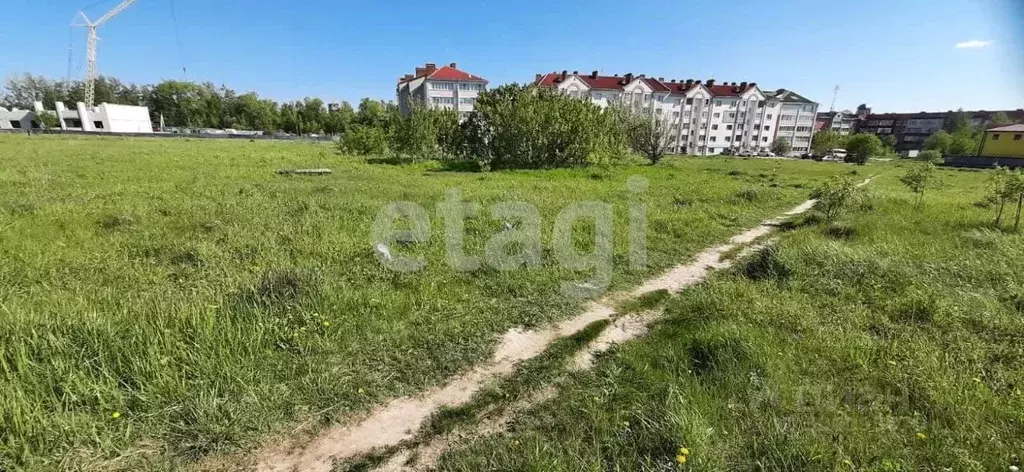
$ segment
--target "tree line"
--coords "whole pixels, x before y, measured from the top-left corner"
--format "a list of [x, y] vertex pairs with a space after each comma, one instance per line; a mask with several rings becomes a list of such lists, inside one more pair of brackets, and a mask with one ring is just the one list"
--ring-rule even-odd
[[[253, 92], [239, 93], [225, 86], [217, 86], [210, 82], [199, 83], [175, 80], [166, 80], [156, 84], [137, 85], [124, 83], [116, 78], [101, 76], [94, 83], [96, 103], [148, 106], [154, 124], [158, 124], [162, 115], [166, 126], [190, 128], [228, 128], [299, 134], [343, 134], [362, 118], [385, 113], [391, 104], [364, 98], [356, 109], [345, 101], [330, 107], [319, 97], [280, 103], [261, 97]], [[52, 107], [54, 102], [60, 101], [72, 108], [76, 102], [84, 101], [84, 80], [56, 80], [29, 74], [8, 78], [0, 95], [0, 107], [30, 109], [35, 101], [42, 101], [47, 108]]]

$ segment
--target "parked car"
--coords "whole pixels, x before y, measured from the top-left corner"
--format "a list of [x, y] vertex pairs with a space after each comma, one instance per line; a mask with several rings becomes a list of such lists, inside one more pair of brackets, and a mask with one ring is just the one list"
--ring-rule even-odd
[[754, 157], [758, 154], [750, 150], [743, 150], [739, 152], [738, 151], [737, 156], [744, 157]]
[[758, 156], [763, 157], [776, 157], [775, 153], [771, 151], [765, 150], [763, 150], [758, 153]]
[[845, 149], [836, 148], [829, 151], [829, 153], [824, 157], [832, 159], [838, 159], [840, 160], [845, 159], [848, 153]]

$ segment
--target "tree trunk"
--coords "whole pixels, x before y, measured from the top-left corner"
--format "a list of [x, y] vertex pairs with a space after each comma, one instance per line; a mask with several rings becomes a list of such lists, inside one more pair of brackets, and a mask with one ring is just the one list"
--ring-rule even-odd
[[997, 229], [1000, 225], [1003, 212], [1005, 204], [1005, 199], [1000, 199], [1000, 202], [995, 223]]
[[1018, 232], [1020, 227], [1021, 217], [1022, 205], [1024, 205], [1024, 193], [1019, 195], [1016, 212], [1014, 230], [1016, 232]]

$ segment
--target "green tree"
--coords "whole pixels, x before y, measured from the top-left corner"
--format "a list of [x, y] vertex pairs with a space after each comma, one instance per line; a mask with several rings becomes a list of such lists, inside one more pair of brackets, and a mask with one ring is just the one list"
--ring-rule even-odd
[[856, 134], [849, 139], [846, 145], [848, 153], [846, 157], [846, 162], [855, 163], [859, 165], [864, 165], [873, 156], [877, 155], [882, 152], [883, 147], [882, 143], [878, 136], [873, 134]]
[[845, 138], [837, 132], [833, 130], [825, 130], [814, 134], [811, 144], [812, 151], [816, 154], [820, 155], [824, 155], [828, 153], [833, 149], [845, 147]]
[[365, 98], [360, 102], [356, 116], [356, 123], [365, 126], [384, 128], [388, 123], [390, 119], [390, 112], [386, 104], [382, 101]]
[[1014, 123], [1005, 112], [999, 111], [993, 115], [988, 125], [990, 127], [995, 127], [1009, 125]]
[[973, 132], [970, 119], [965, 111], [961, 108], [951, 114], [947, 120], [945, 128], [951, 133], [968, 132]]
[[624, 120], [622, 125], [626, 131], [630, 145], [633, 151], [644, 156], [653, 164], [657, 164], [667, 152], [674, 134], [672, 132], [672, 124], [667, 115], [662, 116], [656, 113], [653, 108], [647, 107], [638, 108], [625, 105], [616, 105], [621, 108], [611, 112], [618, 119]]
[[990, 201], [994, 201], [998, 204], [997, 209], [997, 213], [994, 224], [998, 228], [1001, 224], [1006, 202], [1014, 197], [1014, 185], [1015, 173], [1004, 167], [996, 169], [989, 184], [989, 197]]
[[342, 152], [360, 155], [371, 155], [382, 156], [388, 154], [388, 137], [384, 129], [380, 127], [357, 125], [345, 134], [339, 145]]
[[1008, 192], [1012, 195], [1016, 196], [1017, 202], [1014, 227], [1014, 232], [1019, 232], [1021, 223], [1022, 211], [1022, 206], [1024, 206], [1024, 173], [1017, 171], [1013, 173], [1008, 186]]
[[60, 128], [60, 120], [54, 111], [43, 110], [45, 111], [35, 113], [35, 119], [44, 129], [56, 129]]
[[787, 156], [791, 152], [792, 148], [790, 142], [786, 139], [778, 138], [771, 144], [771, 151], [775, 154], [779, 156]]
[[922, 147], [926, 150], [932, 150], [937, 151], [943, 156], [947, 154], [953, 137], [950, 133], [945, 130], [941, 130], [929, 136], [924, 142]]
[[897, 139], [895, 135], [888, 135], [880, 136], [880, 140], [883, 146], [883, 150], [894, 151], [897, 143]]
[[904, 175], [899, 180], [914, 193], [918, 196], [915, 205], [915, 209], [920, 208], [927, 189], [935, 185], [935, 181], [936, 177], [934, 164], [929, 162], [915, 165]]
[[352, 106], [347, 102], [342, 102], [339, 106], [330, 109], [325, 117], [324, 126], [325, 133], [335, 135], [344, 133], [352, 127], [356, 119], [356, 113]]

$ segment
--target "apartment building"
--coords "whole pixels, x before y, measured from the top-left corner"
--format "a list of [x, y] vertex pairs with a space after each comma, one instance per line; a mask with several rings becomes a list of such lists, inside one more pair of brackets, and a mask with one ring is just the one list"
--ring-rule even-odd
[[[956, 112], [952, 111], [938, 112], [922, 112], [915, 113], [895, 113], [867, 114], [858, 126], [858, 132], [875, 134], [881, 137], [894, 136], [896, 140], [895, 151], [903, 153], [922, 149], [925, 140], [933, 134], [950, 126], [950, 121]], [[979, 127], [986, 126], [999, 111], [965, 111], [971, 126]], [[1002, 112], [1015, 122], [1024, 122], [1024, 110], [1006, 110]]]
[[663, 77], [655, 78], [632, 74], [605, 76], [594, 71], [589, 74], [564, 71], [535, 75], [534, 85], [555, 89], [575, 97], [588, 98], [603, 108], [613, 103], [652, 107], [656, 115], [665, 117], [670, 123], [670, 128], [676, 135], [669, 141], [672, 152], [704, 155], [719, 154], [726, 150], [739, 151], [760, 151], [769, 149], [775, 137], [784, 102], [782, 98], [769, 97], [752, 82], [735, 82], [718, 84], [715, 80], [673, 79], [666, 81]]
[[488, 81], [480, 77], [458, 69], [455, 62], [439, 68], [433, 63], [427, 63], [422, 67], [417, 67], [414, 74], [407, 74], [399, 79], [396, 88], [396, 96], [401, 113], [409, 113], [416, 102], [429, 108], [455, 110], [464, 116], [474, 110], [478, 94], [486, 89]]
[[780, 104], [779, 116], [776, 131], [775, 138], [789, 142], [791, 147], [790, 155], [800, 155], [810, 151], [816, 119], [818, 104], [792, 91], [784, 89], [779, 89], [775, 91], [766, 92], [766, 96]]

